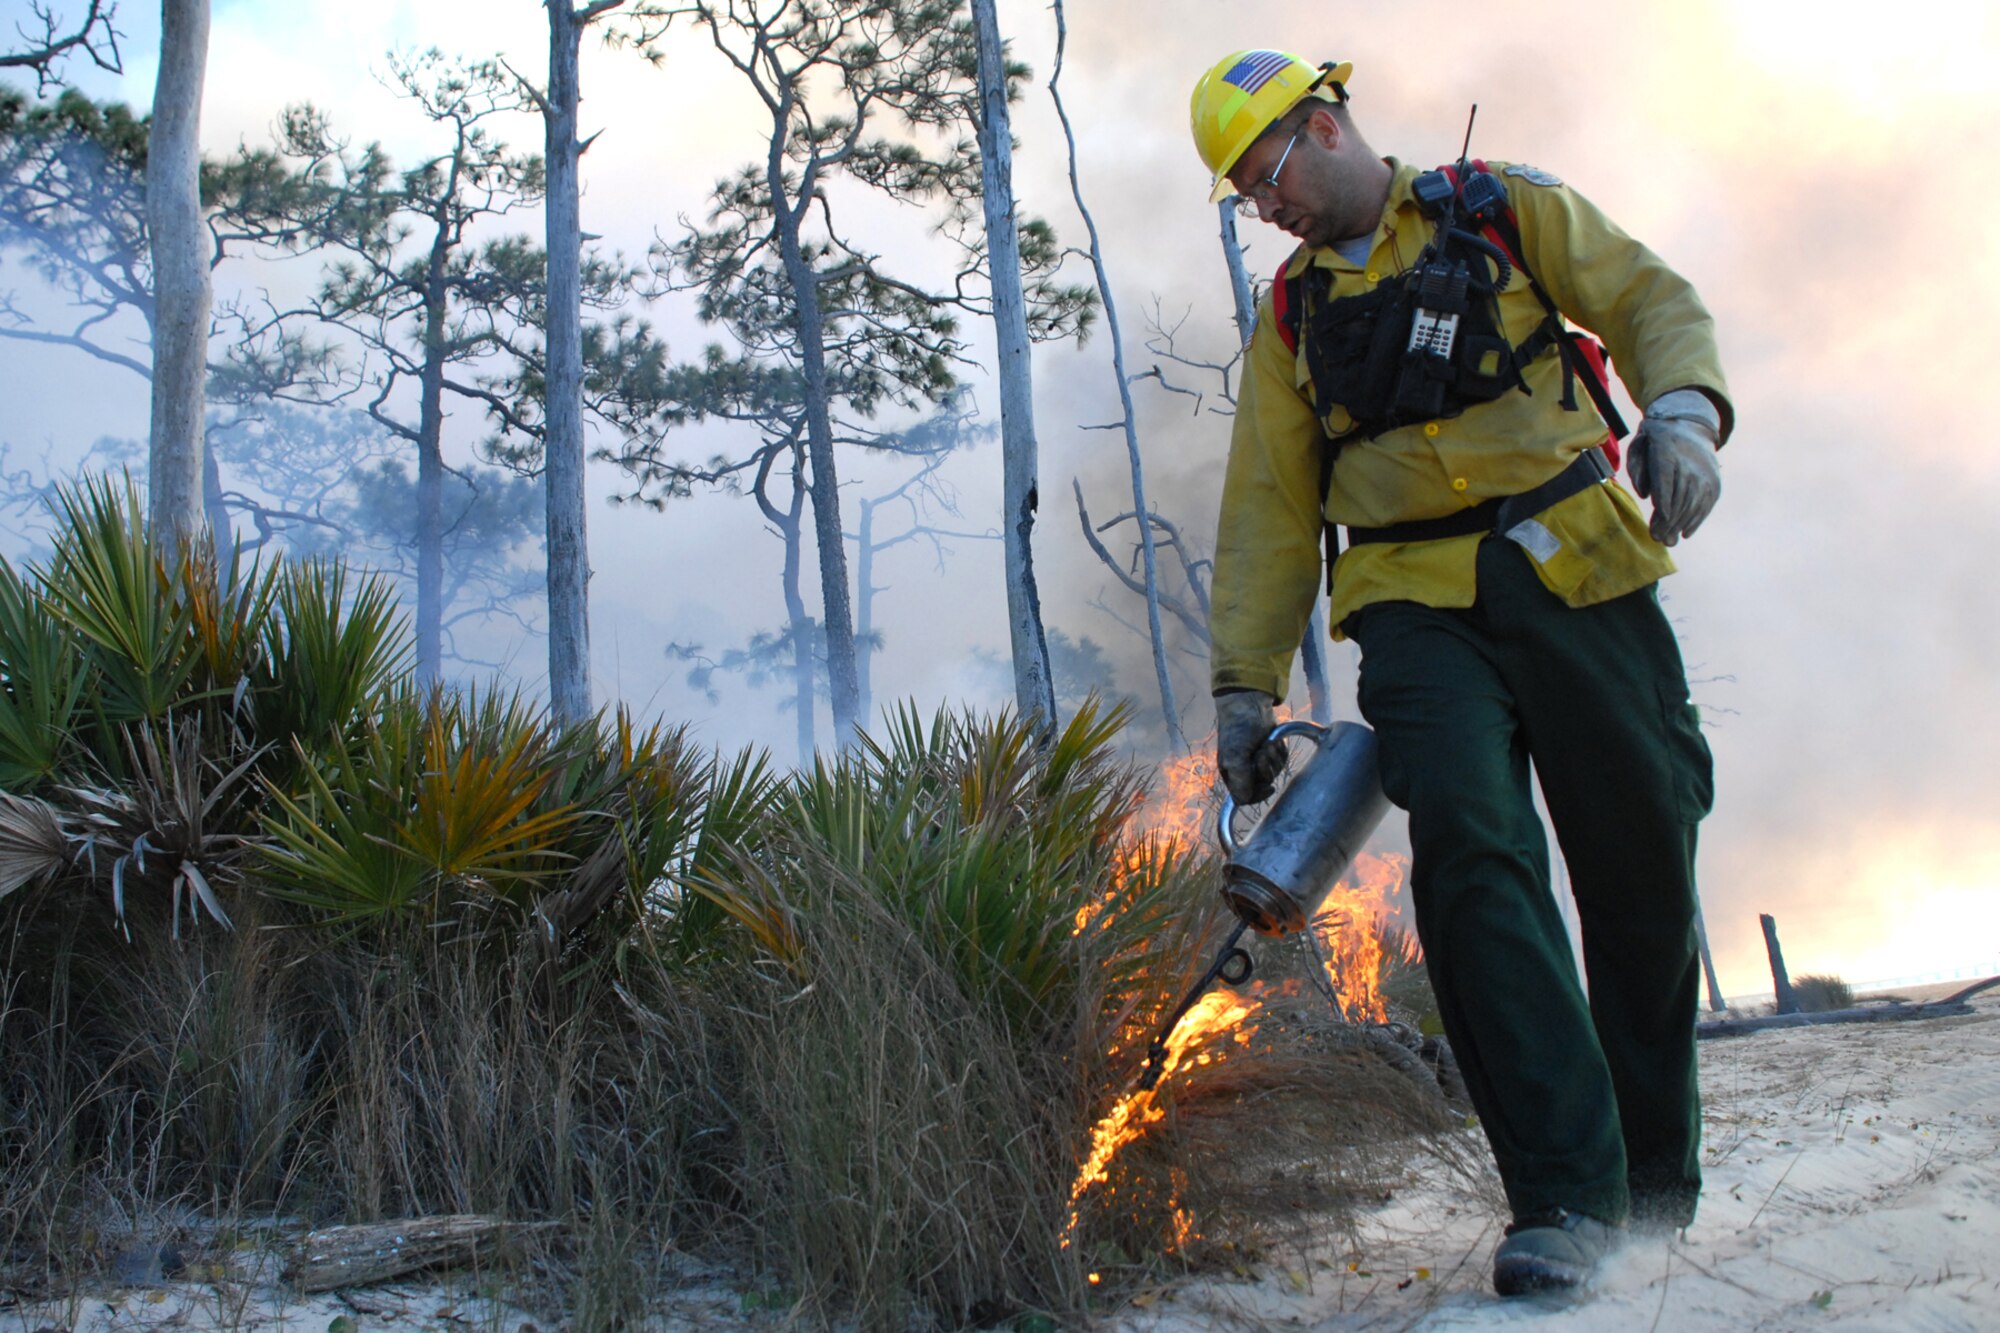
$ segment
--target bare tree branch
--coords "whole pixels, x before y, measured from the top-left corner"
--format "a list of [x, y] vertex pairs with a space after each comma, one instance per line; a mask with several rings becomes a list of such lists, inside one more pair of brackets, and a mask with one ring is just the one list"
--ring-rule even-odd
[[15, 33], [26, 46], [15, 52], [0, 52], [0, 69], [29, 68], [36, 72], [38, 93], [46, 92], [50, 85], [61, 82], [55, 67], [67, 56], [78, 51], [87, 55], [98, 68], [116, 74], [124, 73], [118, 44], [122, 35], [115, 26], [116, 4], [106, 0], [89, 0], [87, 11], [74, 28], [64, 31], [67, 26], [55, 9], [39, 0], [30, 5], [32, 17], [41, 25], [39, 34], [17, 23]]
[[[1180, 545], [1178, 530], [1155, 514], [1152, 521], [1173, 534], [1172, 546], [1180, 551], [1184, 569], [1188, 571], [1190, 586], [1194, 589], [1198, 607], [1192, 609], [1180, 599], [1154, 586], [1153, 592], [1159, 608], [1171, 614], [1202, 644], [1209, 643], [1206, 593], [1195, 574], [1202, 562], [1190, 562], [1184, 549]], [[1128, 513], [1095, 527], [1091, 523], [1079, 481], [1073, 479], [1073, 486], [1085, 540], [1102, 563], [1131, 591], [1145, 596], [1149, 586], [1141, 579], [1131, 574], [1109, 551], [1098, 537], [1098, 533], [1135, 515]]]
[[[1136, 430], [1136, 419], [1114, 298], [1102, 256], [1102, 246], [1097, 226], [1082, 196], [1075, 134], [1058, 88], [1066, 42], [1066, 22], [1062, 0], [1052, 0], [1058, 31], [1054, 64], [1048, 85], [1068, 147], [1069, 177], [1073, 200], [1085, 223], [1089, 238], [1089, 254], [1107, 324], [1112, 338], [1114, 369], [1122, 402], [1124, 426], [1135, 509], [1150, 512], [1145, 496], [1143, 467]], [[1180, 724], [1166, 653], [1165, 634], [1160, 620], [1161, 600], [1151, 524], [1140, 524], [1148, 623], [1163, 719], [1170, 745], [1177, 754], [1189, 748]]]

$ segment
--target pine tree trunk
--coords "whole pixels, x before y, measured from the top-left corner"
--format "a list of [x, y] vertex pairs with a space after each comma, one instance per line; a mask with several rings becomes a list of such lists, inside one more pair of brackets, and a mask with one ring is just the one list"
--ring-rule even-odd
[[1142, 457], [1139, 446], [1136, 415], [1116, 304], [1104, 261], [1100, 233], [1081, 192], [1076, 137], [1058, 87], [1066, 42], [1066, 18], [1061, 0], [1053, 0], [1058, 33], [1055, 61], [1048, 86], [1066, 141], [1072, 198], [1088, 232], [1090, 258], [1112, 347], [1113, 366], [1122, 410], [1122, 423], [1132, 484], [1133, 508], [1139, 528], [1149, 637], [1165, 735], [1171, 754], [1184, 754], [1188, 748], [1174, 693], [1160, 609], [1157, 558], [1151, 510], [1146, 497]]
[[222, 487], [218, 461], [213, 450], [207, 447], [205, 437], [202, 459], [203, 493], [202, 502], [206, 523], [218, 551], [226, 555], [235, 547], [235, 539]]
[[212, 300], [208, 248], [199, 195], [199, 129], [209, 31], [209, 0], [162, 0], [162, 53], [156, 83], [148, 152], [146, 209], [152, 256], [155, 300], [149, 477], [151, 522], [158, 538], [171, 551], [203, 530], [202, 464], [206, 359]]
[[579, 54], [583, 19], [567, 0], [547, 0], [550, 17], [550, 74], [546, 108], [547, 254], [545, 477], [547, 516], [547, 591], [549, 622], [549, 686], [552, 712], [558, 721], [576, 724], [591, 713], [587, 584], [589, 578], [584, 481], [580, 268], [581, 235], [579, 177], [582, 146], [578, 140]]
[[1715, 1012], [1723, 1012], [1727, 1008], [1721, 989], [1700, 906], [1697, 900], [1695, 915], [1696, 936], [1706, 984], [1710, 1009]]
[[811, 767], [816, 749], [815, 725], [817, 672], [814, 657], [814, 624], [806, 609], [801, 589], [803, 530], [802, 522], [805, 494], [803, 477], [796, 481], [789, 523], [785, 528], [784, 594], [790, 629], [796, 734], [801, 770]]
[[850, 595], [823, 342], [824, 330], [815, 274], [803, 255], [799, 230], [803, 209], [811, 204], [809, 196], [795, 206], [788, 201], [783, 175], [782, 130], [789, 122], [789, 102], [778, 109], [780, 136], [774, 136], [767, 171], [785, 276], [794, 294], [806, 417], [815, 543], [819, 566], [835, 744], [843, 748], [854, 739], [858, 715], [858, 681]]
[[1037, 506], [1038, 444], [1034, 424], [1031, 358], [1011, 174], [1011, 133], [1005, 86], [1004, 55], [993, 0], [971, 0], [978, 57], [978, 140], [982, 166], [984, 216], [1001, 391], [1005, 583], [1017, 707], [1023, 720], [1040, 719], [1035, 731], [1049, 736], [1057, 723], [1052, 677], [1033, 566], [1032, 534]]
[[1247, 349], [1255, 329], [1256, 303], [1236, 228], [1236, 201], [1233, 197], [1218, 204], [1221, 242], [1230, 277], [1235, 320], [1239, 335], [1239, 348]]
[[792, 669], [800, 770], [811, 767], [815, 751], [816, 670], [814, 660], [814, 625], [806, 610], [801, 590], [803, 515], [806, 493], [806, 479], [802, 451], [795, 443], [792, 447], [792, 498], [788, 510], [780, 510], [769, 500], [767, 483], [778, 452], [774, 446], [760, 465], [753, 486], [754, 498], [765, 516], [779, 531], [784, 541], [783, 591], [792, 651]]
[[426, 688], [438, 682], [442, 672], [443, 532], [443, 480], [442, 443], [444, 363], [447, 320], [446, 266], [452, 242], [446, 204], [440, 204], [424, 288], [424, 333], [423, 360], [419, 378], [419, 413], [417, 437], [416, 537], [417, 603], [415, 628], [418, 684]]
[[1774, 917], [1768, 914], [1760, 914], [1759, 919], [1765, 939], [1774, 983], [1774, 994], [1777, 1014], [1782, 1015], [1800, 1012], [1800, 1008], [1795, 991], [1791, 984], [1779, 941]]
[[872, 584], [874, 556], [873, 529], [875, 502], [864, 499], [858, 502], [859, 513], [856, 539], [855, 614], [857, 704], [858, 717], [865, 722], [873, 719], [872, 694], [872, 600], [876, 590]]

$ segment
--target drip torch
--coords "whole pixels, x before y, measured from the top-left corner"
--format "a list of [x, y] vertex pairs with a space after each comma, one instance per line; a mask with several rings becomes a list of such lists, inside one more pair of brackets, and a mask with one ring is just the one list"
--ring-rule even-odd
[[1170, 1036], [1181, 1019], [1217, 979], [1235, 987], [1250, 979], [1253, 959], [1238, 943], [1246, 930], [1280, 936], [1305, 929], [1382, 818], [1389, 805], [1378, 780], [1375, 733], [1357, 722], [1322, 726], [1306, 721], [1289, 721], [1275, 727], [1267, 739], [1272, 744], [1303, 735], [1314, 740], [1314, 754], [1282, 792], [1247, 840], [1239, 844], [1233, 827], [1238, 804], [1226, 794], [1217, 817], [1217, 835], [1226, 857], [1222, 897], [1239, 920], [1212, 964], [1169, 1015], [1148, 1047], [1139, 1081], [1140, 1089], [1152, 1090], [1164, 1074]]

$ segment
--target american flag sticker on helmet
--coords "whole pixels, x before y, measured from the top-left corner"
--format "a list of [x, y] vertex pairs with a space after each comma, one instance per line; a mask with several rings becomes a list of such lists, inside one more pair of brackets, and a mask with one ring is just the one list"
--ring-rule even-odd
[[1239, 88], [1248, 93], [1254, 93], [1290, 63], [1290, 58], [1282, 52], [1265, 50], [1248, 52], [1223, 76], [1223, 82]]

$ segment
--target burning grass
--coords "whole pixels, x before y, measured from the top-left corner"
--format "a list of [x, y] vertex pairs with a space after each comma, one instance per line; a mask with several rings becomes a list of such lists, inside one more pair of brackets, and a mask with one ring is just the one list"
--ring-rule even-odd
[[1136, 1063], [1155, 1027], [1214, 955], [1228, 923], [1214, 898], [1219, 869], [1207, 847], [1215, 809], [1212, 760], [1203, 754], [1169, 764], [1130, 829], [1118, 885], [1171, 861], [1185, 906], [1145, 953], [1143, 1003], [1116, 1010], [1107, 1032], [1101, 1086], [1111, 1098], [1091, 1131], [1090, 1149], [1072, 1183], [1063, 1243], [1089, 1256], [1092, 1282], [1102, 1288], [1171, 1267], [1240, 1266], [1244, 1257], [1277, 1246], [1303, 1246], [1343, 1228], [1356, 1200], [1377, 1201], [1397, 1185], [1414, 1156], [1442, 1170], [1478, 1176], [1481, 1158], [1464, 1150], [1462, 1114], [1439, 1087], [1459, 1091], [1447, 1064], [1443, 1080], [1424, 1060], [1418, 1032], [1431, 1002], [1413, 939], [1396, 924], [1394, 903], [1406, 865], [1400, 858], [1363, 854], [1352, 875], [1332, 892], [1307, 937], [1252, 942], [1257, 974], [1245, 987], [1212, 989], [1174, 1028], [1158, 1089], [1135, 1087]]

